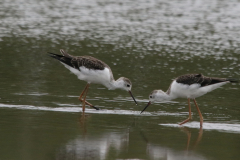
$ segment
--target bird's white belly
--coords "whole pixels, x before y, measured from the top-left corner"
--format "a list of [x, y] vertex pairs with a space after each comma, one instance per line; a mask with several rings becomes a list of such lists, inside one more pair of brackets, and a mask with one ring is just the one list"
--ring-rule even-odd
[[109, 82], [110, 82], [111, 78], [110, 75], [111, 73], [109, 69], [107, 68], [106, 68], [103, 70], [99, 70], [89, 69], [85, 67], [84, 66], [80, 67], [80, 71], [77, 69], [71, 67], [67, 65], [62, 63], [62, 64], [78, 77], [78, 79], [86, 81], [89, 83], [92, 83], [105, 84]]
[[88, 69], [84, 67], [80, 67], [80, 75], [78, 75], [78, 78], [82, 80], [84, 80], [91, 83], [95, 83], [104, 84], [110, 82], [111, 78], [110, 80], [110, 74], [111, 74], [109, 69], [107, 68], [106, 68], [103, 70], [98, 70]]
[[198, 90], [200, 87], [201, 86], [197, 84], [189, 85], [191, 86], [182, 84], [176, 82], [175, 80], [172, 84], [171, 89], [171, 95], [172, 93], [173, 97], [186, 98], [193, 98], [199, 95], [200, 93], [199, 94]]
[[171, 87], [171, 90], [170, 94], [174, 97], [178, 98], [196, 98], [201, 96], [227, 83], [230, 83], [228, 82], [223, 82], [207, 86], [203, 87], [200, 86], [200, 84], [185, 85], [185, 84], [178, 83], [175, 81], [174, 80]]

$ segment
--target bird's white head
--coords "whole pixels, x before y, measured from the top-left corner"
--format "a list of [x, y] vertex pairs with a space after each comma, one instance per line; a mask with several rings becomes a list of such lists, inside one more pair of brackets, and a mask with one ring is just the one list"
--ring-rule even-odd
[[131, 91], [132, 85], [131, 81], [127, 78], [123, 77], [120, 77], [120, 78], [116, 80], [117, 84], [117, 88], [119, 88], [127, 91]]
[[132, 85], [131, 81], [127, 78], [123, 77], [120, 77], [120, 78], [116, 80], [116, 87], [124, 90], [128, 91], [131, 96], [135, 102], [137, 106], [137, 103], [131, 91]]
[[168, 101], [169, 99], [169, 95], [167, 95], [164, 91], [160, 90], [155, 90], [151, 92], [149, 96], [149, 100], [152, 102], [156, 102], [155, 101], [159, 102]]
[[169, 101], [170, 100], [170, 96], [163, 91], [161, 90], [155, 90], [151, 92], [149, 96], [149, 102], [145, 108], [143, 109], [141, 113], [145, 110], [146, 110], [147, 107], [152, 103], [158, 101], [156, 102], [160, 102]]

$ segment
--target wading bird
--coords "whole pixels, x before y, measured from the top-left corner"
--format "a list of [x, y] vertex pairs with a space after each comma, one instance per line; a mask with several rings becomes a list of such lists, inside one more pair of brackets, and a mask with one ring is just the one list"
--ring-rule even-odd
[[85, 104], [89, 105], [97, 110], [99, 110], [99, 109], [88, 102], [86, 101], [86, 97], [90, 83], [94, 83], [101, 84], [108, 88], [110, 90], [118, 89], [122, 89], [128, 91], [133, 99], [137, 106], [137, 103], [132, 93], [131, 92], [132, 84], [130, 80], [128, 78], [122, 77], [116, 80], [114, 78], [111, 69], [107, 64], [100, 60], [90, 56], [73, 56], [69, 54], [62, 49], [60, 49], [61, 55], [56, 54], [48, 52], [50, 56], [58, 60], [68, 69], [78, 77], [78, 79], [83, 80], [87, 82], [86, 86], [80, 95], [79, 99], [82, 103], [82, 110], [85, 111]]
[[202, 126], [203, 122], [203, 118], [199, 108], [195, 99], [195, 98], [199, 97], [220, 87], [221, 86], [231, 82], [238, 82], [238, 80], [234, 79], [226, 78], [222, 78], [208, 77], [204, 76], [201, 74], [188, 74], [177, 77], [173, 82], [172, 82], [169, 88], [165, 93], [161, 90], [154, 90], [149, 96], [150, 101], [149, 102], [145, 108], [143, 109], [141, 113], [153, 102], [157, 101], [160, 102], [169, 101], [178, 98], [188, 98], [189, 116], [186, 120], [178, 124], [181, 125], [191, 120], [192, 119], [191, 112], [190, 99], [193, 99], [195, 105], [197, 109], [200, 119], [200, 126]]

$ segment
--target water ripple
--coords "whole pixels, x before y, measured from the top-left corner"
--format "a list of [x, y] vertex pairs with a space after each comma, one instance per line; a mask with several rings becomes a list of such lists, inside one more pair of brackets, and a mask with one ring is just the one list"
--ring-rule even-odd
[[[236, 124], [220, 123], [216, 123], [204, 122], [203, 125], [203, 129], [206, 130], [216, 130], [221, 132], [236, 133], [240, 133], [240, 124]], [[187, 123], [183, 125], [183, 126], [191, 128], [199, 128], [199, 122], [189, 122], [191, 123]], [[183, 127], [177, 124], [159, 124], [159, 125], [171, 127]]]
[[[80, 107], [73, 107], [73, 106], [77, 106], [79, 105], [65, 104], [60, 104], [56, 103], [57, 105], [62, 106], [70, 106], [72, 107], [50, 107], [42, 106], [24, 105], [19, 105], [5, 104], [1, 104], [0, 102], [0, 108], [11, 108], [27, 110], [33, 110], [46, 111], [65, 112], [82, 112], [82, 108]], [[126, 110], [113, 110], [103, 109], [99, 110], [91, 109], [87, 108], [85, 112], [87, 113], [102, 114], [110, 114], [125, 115], [129, 115], [148, 116], [164, 116], [169, 115], [174, 116], [185, 115], [185, 113], [169, 113], [164, 111], [160, 112], [153, 112], [155, 113], [148, 112], [144, 112], [144, 114], [140, 114], [140, 111]]]
[[238, 14], [240, 6], [237, 0], [229, 1], [211, 1], [203, 0], [194, 2], [190, 2], [186, 0], [180, 1], [170, 1], [164, 0], [160, 2], [156, 1], [147, 1], [143, 0], [131, 1], [127, 0], [123, 2], [113, 1], [101, 2], [94, 0], [83, 0], [80, 4], [78, 0], [74, 0], [69, 3], [59, 0], [53, 2], [44, 0], [39, 3], [35, 0], [29, 1], [25, 0], [10, 2], [12, 1], [4, 0], [0, 6], [1, 31], [0, 37], [10, 36], [14, 35], [32, 37], [42, 37], [49, 38], [58, 43], [60, 39], [79, 41], [85, 39], [100, 40], [109, 44], [115, 44], [117, 48], [123, 48], [135, 46], [135, 50], [155, 51], [164, 53], [166, 50], [170, 55], [171, 52], [186, 53], [190, 53], [196, 55], [213, 55], [220, 56], [224, 54], [226, 50], [231, 50], [236, 53], [239, 51], [238, 46], [240, 39], [240, 15]]

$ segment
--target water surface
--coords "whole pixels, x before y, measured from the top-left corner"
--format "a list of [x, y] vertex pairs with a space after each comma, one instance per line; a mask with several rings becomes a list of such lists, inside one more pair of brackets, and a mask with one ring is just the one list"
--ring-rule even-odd
[[[207, 1], [203, 0], [193, 1], [165, 1], [139, 0], [135, 1], [91, 0], [72, 1], [52, 0], [33, 1], [23, 0], [2, 0], [0, 4], [0, 109], [0, 159], [22, 159], [26, 160], [37, 159], [77, 160], [88, 159], [146, 159], [203, 160], [207, 159], [214, 160], [239, 159], [240, 135], [239, 84], [228, 84], [204, 96], [196, 99], [204, 117], [204, 126], [200, 130], [198, 114], [192, 102], [193, 120], [182, 127], [176, 125], [188, 117], [187, 99], [178, 99], [170, 103], [157, 103], [152, 105], [140, 116], [140, 112], [147, 103], [149, 93], [155, 89], [167, 90], [172, 80], [177, 76], [188, 73], [201, 73], [207, 76], [240, 78], [239, 50], [240, 46], [240, 4], [237, 0]], [[87, 100], [101, 109], [97, 111], [87, 107], [84, 116], [81, 110], [81, 104], [77, 99], [86, 83], [79, 80], [57, 61], [49, 57], [46, 52], [59, 53], [59, 49], [64, 49], [74, 55], [91, 55], [104, 61], [111, 67], [115, 79], [123, 76], [129, 78], [133, 84], [132, 92], [140, 105], [136, 106], [127, 92], [120, 90], [109, 91], [102, 85], [91, 84]]]

